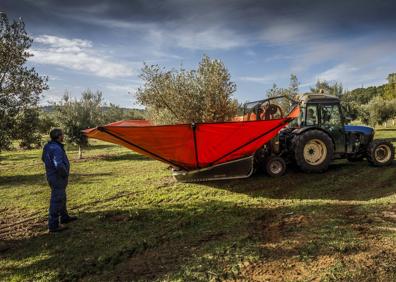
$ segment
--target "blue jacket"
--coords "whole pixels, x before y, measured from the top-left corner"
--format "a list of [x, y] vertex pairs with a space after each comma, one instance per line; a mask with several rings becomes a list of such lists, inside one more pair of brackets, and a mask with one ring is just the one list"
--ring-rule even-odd
[[64, 145], [58, 142], [54, 141], [50, 141], [44, 146], [43, 150], [42, 159], [45, 164], [46, 172], [47, 177], [54, 177], [59, 176], [65, 178], [69, 176], [70, 166], [69, 161], [66, 154], [64, 149]]

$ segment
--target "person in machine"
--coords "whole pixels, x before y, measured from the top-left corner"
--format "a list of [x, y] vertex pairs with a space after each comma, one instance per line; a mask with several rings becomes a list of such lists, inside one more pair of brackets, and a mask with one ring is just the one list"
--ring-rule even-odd
[[307, 125], [313, 125], [317, 124], [317, 119], [314, 109], [310, 108], [309, 107], [307, 114], [307, 122], [306, 120]]
[[51, 140], [43, 147], [42, 161], [45, 165], [47, 180], [51, 189], [48, 224], [49, 232], [59, 232], [64, 230], [67, 228], [59, 224], [65, 224], [77, 220], [77, 217], [69, 215], [66, 206], [66, 190], [70, 169], [70, 164], [63, 145], [64, 137], [63, 131], [59, 128], [51, 130], [50, 135]]

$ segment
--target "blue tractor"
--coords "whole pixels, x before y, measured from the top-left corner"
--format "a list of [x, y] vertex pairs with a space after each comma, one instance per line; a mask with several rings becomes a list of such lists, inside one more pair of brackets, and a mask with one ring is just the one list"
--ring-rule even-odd
[[[322, 94], [306, 94], [299, 97], [299, 102], [301, 111], [300, 116], [287, 127], [280, 131], [278, 136], [256, 153], [256, 160], [266, 171], [270, 176], [280, 176], [285, 172], [287, 163], [295, 162], [302, 171], [310, 173], [322, 172], [327, 170], [332, 160], [339, 159], [347, 159], [352, 162], [366, 159], [372, 166], [385, 166], [389, 165], [393, 162], [395, 151], [392, 141], [396, 141], [391, 139], [374, 139], [375, 130], [372, 127], [349, 125], [351, 118], [346, 116], [340, 103], [340, 99], [334, 96]], [[273, 106], [273, 112], [282, 111], [281, 106]], [[260, 105], [259, 100], [255, 104]]]

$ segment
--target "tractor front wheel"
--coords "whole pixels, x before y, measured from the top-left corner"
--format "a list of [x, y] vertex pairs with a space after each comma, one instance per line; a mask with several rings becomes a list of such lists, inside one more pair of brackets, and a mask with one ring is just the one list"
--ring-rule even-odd
[[326, 171], [328, 167], [331, 162], [333, 157], [334, 149], [333, 143], [329, 135], [322, 131], [318, 130], [310, 130], [294, 137], [294, 153], [296, 162], [300, 169], [306, 172], [313, 173]]
[[376, 140], [371, 142], [369, 146], [368, 145], [367, 159], [369, 163], [375, 166], [385, 166], [389, 165], [393, 162], [395, 153], [394, 145], [390, 142], [385, 140]]

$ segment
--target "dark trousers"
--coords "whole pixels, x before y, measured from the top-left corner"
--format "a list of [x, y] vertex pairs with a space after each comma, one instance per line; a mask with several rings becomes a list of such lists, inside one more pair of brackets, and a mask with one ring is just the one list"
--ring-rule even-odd
[[51, 194], [49, 210], [48, 226], [51, 230], [59, 227], [59, 219], [62, 221], [67, 219], [69, 217], [66, 206], [66, 189], [68, 182], [68, 177], [65, 178], [57, 176], [47, 177], [51, 190]]

